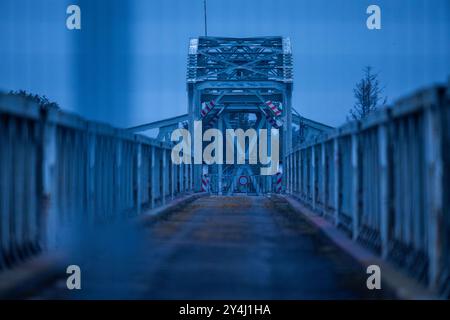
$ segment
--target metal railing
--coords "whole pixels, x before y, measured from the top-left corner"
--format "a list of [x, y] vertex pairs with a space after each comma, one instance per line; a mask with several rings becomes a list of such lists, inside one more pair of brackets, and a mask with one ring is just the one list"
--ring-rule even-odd
[[140, 135], [134, 134], [99, 123], [87, 121], [75, 115], [53, 109], [45, 109], [23, 98], [7, 95], [0, 95], [0, 270], [12, 266], [44, 249], [56, 247], [64, 232], [64, 228], [76, 220], [91, 223], [101, 223], [138, 215], [145, 209], [160, 206], [180, 194], [192, 191], [192, 171], [190, 165], [171, 165], [171, 145]]
[[450, 224], [449, 201], [450, 164], [449, 111], [450, 87], [433, 87], [396, 102], [395, 107], [383, 109], [360, 122], [352, 122], [295, 149], [287, 158], [287, 175], [286, 190], [315, 211], [330, 220], [355, 240], [361, 242], [385, 258], [396, 263], [418, 279], [434, 288], [439, 288], [446, 296], [450, 295]]

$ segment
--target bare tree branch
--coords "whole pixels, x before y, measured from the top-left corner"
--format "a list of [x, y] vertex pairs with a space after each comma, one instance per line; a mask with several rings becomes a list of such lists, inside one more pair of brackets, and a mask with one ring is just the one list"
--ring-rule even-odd
[[349, 116], [350, 120], [360, 120], [366, 117], [371, 113], [378, 109], [382, 105], [386, 104], [387, 98], [383, 96], [384, 87], [380, 87], [380, 83], [378, 79], [378, 74], [372, 72], [372, 67], [368, 66], [363, 69], [364, 75], [362, 79], [355, 85], [354, 92], [354, 96], [356, 100], [355, 104], [349, 112]]

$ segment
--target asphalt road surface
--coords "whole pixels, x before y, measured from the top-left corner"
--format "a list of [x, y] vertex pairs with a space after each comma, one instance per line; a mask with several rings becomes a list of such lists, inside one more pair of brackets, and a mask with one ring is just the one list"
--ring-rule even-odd
[[212, 196], [198, 199], [182, 209], [172, 213], [162, 220], [145, 227], [128, 226], [99, 231], [94, 235], [87, 232], [74, 249], [71, 263], [81, 266], [81, 290], [67, 290], [66, 279], [62, 279], [32, 297], [36, 299], [256, 299], [340, 299], [385, 298], [383, 291], [369, 291], [366, 287], [366, 271], [321, 235], [300, 216], [289, 209], [284, 201], [266, 197], [248, 197], [242, 196], [224, 197]]

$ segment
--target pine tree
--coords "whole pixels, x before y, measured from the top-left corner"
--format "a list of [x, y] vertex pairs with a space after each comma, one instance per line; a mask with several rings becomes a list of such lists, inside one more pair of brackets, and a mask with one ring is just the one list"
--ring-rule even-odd
[[349, 120], [359, 120], [363, 119], [376, 110], [381, 106], [385, 105], [387, 100], [386, 97], [383, 97], [383, 88], [381, 88], [378, 78], [378, 74], [372, 72], [372, 68], [368, 66], [364, 68], [364, 76], [356, 85], [354, 89], [354, 97], [356, 98], [356, 102], [353, 107], [349, 112]]

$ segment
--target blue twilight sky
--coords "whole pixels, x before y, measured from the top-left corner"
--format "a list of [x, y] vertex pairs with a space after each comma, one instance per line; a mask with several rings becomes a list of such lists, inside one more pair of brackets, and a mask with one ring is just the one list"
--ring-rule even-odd
[[[62, 108], [81, 113], [88, 118], [110, 122], [119, 126], [131, 126], [185, 113], [187, 100], [185, 80], [188, 39], [203, 34], [203, 0], [88, 0], [99, 4], [83, 7], [83, 0], [0, 0], [0, 90], [22, 89], [46, 95], [60, 104]], [[345, 120], [348, 110], [353, 104], [353, 87], [360, 77], [364, 66], [371, 65], [379, 74], [390, 102], [422, 86], [447, 82], [450, 72], [450, 0], [251, 0], [208, 0], [208, 35], [239, 37], [273, 35], [290, 36], [293, 49], [295, 74], [293, 103], [295, 108], [305, 116], [332, 125], [341, 125]], [[127, 69], [127, 83], [120, 88], [120, 71], [111, 86], [106, 86], [113, 98], [117, 90], [127, 91], [128, 104], [98, 106], [94, 105], [78, 106], [77, 97], [80, 93], [79, 82], [73, 80], [79, 73], [77, 68], [85, 68], [97, 73], [98, 86], [108, 83], [110, 77], [97, 72], [96, 65], [77, 63], [79, 44], [77, 31], [70, 31], [65, 28], [66, 9], [69, 4], [80, 4], [82, 13], [82, 32], [95, 34], [94, 40], [106, 33], [104, 38], [115, 42], [111, 50], [124, 50], [115, 60], [104, 60], [111, 69], [120, 64], [120, 70]], [[382, 29], [374, 31], [366, 29], [366, 8], [371, 4], [378, 4], [382, 11]], [[83, 16], [96, 20], [98, 24], [84, 23]], [[121, 31], [126, 23], [128, 36]], [[90, 90], [98, 90], [95, 82]], [[98, 52], [92, 48], [90, 55]]]

